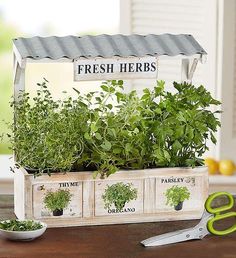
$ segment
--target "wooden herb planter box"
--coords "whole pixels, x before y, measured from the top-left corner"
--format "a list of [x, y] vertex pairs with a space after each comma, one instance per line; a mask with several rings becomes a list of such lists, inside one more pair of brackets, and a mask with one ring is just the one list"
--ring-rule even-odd
[[[154, 221], [196, 219], [201, 217], [204, 209], [204, 202], [208, 195], [208, 174], [206, 166], [193, 169], [189, 168], [170, 168], [124, 171], [120, 171], [110, 176], [106, 179], [93, 179], [92, 172], [85, 172], [55, 173], [50, 177], [46, 174], [36, 178], [21, 167], [16, 171], [14, 180], [15, 214], [20, 219], [38, 219], [47, 223], [50, 227], [65, 226], [97, 225], [123, 223], [150, 222]], [[74, 73], [74, 81], [133, 79], [157, 78], [159, 67], [159, 60], [174, 57], [182, 59], [182, 71], [181, 75], [182, 81], [191, 82], [194, 72], [199, 61], [203, 62], [207, 53], [190, 34], [173, 35], [169, 34], [158, 35], [150, 34], [148, 35], [104, 35], [79, 37], [75, 36], [61, 37], [50, 37], [16, 38], [13, 45], [14, 55], [14, 98], [16, 105], [21, 98], [25, 88], [25, 70], [28, 63], [70, 63]], [[78, 129], [77, 133], [84, 135], [84, 145], [88, 144], [87, 140], [95, 131], [96, 121], [90, 124], [86, 122], [87, 130], [85, 134], [83, 130]], [[26, 149], [24, 155], [18, 153], [17, 163], [26, 166], [38, 167], [27, 162], [28, 154], [34, 151]], [[104, 153], [114, 147], [109, 141], [105, 144], [106, 138], [97, 133], [97, 139]], [[189, 142], [191, 145], [193, 131], [190, 125], [189, 130]], [[62, 167], [55, 160], [54, 164], [45, 167]], [[81, 153], [77, 150], [71, 157], [78, 157]], [[67, 140], [62, 140], [62, 150], [67, 144]], [[77, 146], [78, 137], [74, 137], [76, 143], [68, 146]], [[102, 88], [105, 92], [110, 91], [106, 86]], [[36, 150], [34, 157], [37, 162], [38, 156]], [[58, 148], [54, 153], [51, 158], [58, 154]], [[39, 161], [39, 165], [45, 166], [44, 162]], [[27, 139], [27, 132], [25, 142], [32, 144]], [[43, 146], [44, 140], [37, 143]], [[157, 158], [154, 164], [160, 164]], [[123, 86], [117, 81], [117, 86]], [[184, 122], [184, 128], [188, 123]], [[115, 89], [113, 84], [111, 90]], [[17, 121], [17, 114], [14, 120]], [[33, 130], [31, 135], [35, 135]], [[48, 128], [44, 128], [46, 132]]]
[[[167, 168], [125, 171], [120, 171], [106, 179], [93, 179], [91, 172], [70, 172], [65, 174], [61, 173], [53, 174], [50, 177], [46, 174], [36, 178], [25, 170], [21, 168], [16, 171], [14, 180], [15, 212], [16, 216], [20, 219], [39, 219], [48, 224], [49, 227], [77, 226], [127, 223], [150, 222], [157, 221], [176, 220], [197, 219], [201, 217], [204, 209], [204, 202], [208, 195], [208, 174], [206, 166], [196, 168]], [[136, 197], [130, 201], [117, 204], [115, 201], [111, 204], [109, 208], [105, 208], [104, 195], [108, 186], [113, 186], [118, 183], [126, 185], [136, 193]], [[48, 190], [54, 192], [59, 189], [68, 189], [72, 195], [69, 206], [59, 213], [50, 211], [45, 207], [44, 198]], [[174, 186], [185, 187], [189, 193], [189, 199], [185, 200], [174, 207], [166, 204], [166, 191]]]

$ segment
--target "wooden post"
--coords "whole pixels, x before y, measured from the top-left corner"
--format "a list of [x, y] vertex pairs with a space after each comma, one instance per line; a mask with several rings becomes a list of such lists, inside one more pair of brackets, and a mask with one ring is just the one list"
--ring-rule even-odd
[[188, 59], [182, 59], [182, 68], [181, 81], [183, 82], [185, 81], [189, 83], [193, 83], [192, 82], [193, 75], [196, 69], [198, 61], [198, 58], [194, 58], [191, 64], [191, 68], [190, 65], [190, 60]]
[[17, 100], [20, 92], [25, 90], [25, 67], [21, 67], [18, 60], [17, 59], [15, 53], [14, 54], [14, 81], [13, 79], [14, 85], [14, 100]]
[[188, 80], [189, 68], [189, 59], [184, 58], [183, 60], [182, 58], [182, 66], [181, 77], [181, 81], [183, 82]]
[[195, 71], [197, 66], [198, 60], [199, 59], [195, 58], [194, 59], [192, 63], [191, 67], [189, 71], [188, 78], [188, 82], [191, 83], [192, 83], [192, 81], [193, 75]]

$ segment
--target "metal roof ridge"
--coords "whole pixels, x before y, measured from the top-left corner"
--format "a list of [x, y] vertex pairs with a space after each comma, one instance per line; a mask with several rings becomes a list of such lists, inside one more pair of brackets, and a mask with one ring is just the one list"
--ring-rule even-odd
[[62, 58], [74, 59], [82, 57], [87, 58], [94, 58], [98, 57], [107, 58], [119, 56], [120, 57], [125, 57], [162, 56], [164, 55], [169, 56], [176, 56], [180, 55], [185, 56], [202, 55], [206, 54], [206, 52], [191, 34], [178, 34], [164, 33], [159, 35], [155, 34], [147, 34], [143, 35], [139, 34], [132, 34], [126, 35], [119, 33], [112, 35], [108, 34], [90, 35], [77, 36], [73, 35], [59, 36], [35, 36], [27, 38], [25, 37], [21, 37], [13, 39], [14, 45], [22, 58], [29, 58], [39, 60], [39, 59], [48, 58], [54, 60]]
[[37, 36], [37, 35], [30, 37], [19, 37], [13, 38], [13, 40], [24, 39], [28, 39], [39, 38], [43, 39], [52, 38], [62, 38], [71, 37], [80, 38], [89, 36], [90, 37], [110, 36], [108, 37], [116, 36], [123, 36], [125, 37], [134, 36], [132, 35], [137, 36], [145, 37], [150, 35], [157, 36], [171, 35], [172, 36], [181, 36], [181, 35], [185, 36], [189, 36], [193, 37], [191, 34], [187, 33], [182, 33], [176, 34], [170, 33], [154, 34], [156, 33], [142, 34], [135, 33], [129, 34], [121, 34], [123, 33], [110, 34], [102, 33], [104, 34], [91, 35], [87, 34], [83, 35], [72, 35], [70, 34], [62, 36], [55, 35], [45, 36]]

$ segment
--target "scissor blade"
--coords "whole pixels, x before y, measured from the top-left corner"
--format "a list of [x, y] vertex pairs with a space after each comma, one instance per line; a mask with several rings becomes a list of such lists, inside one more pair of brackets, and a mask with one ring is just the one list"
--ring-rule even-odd
[[142, 244], [146, 247], [157, 246], [165, 245], [175, 243], [181, 242], [193, 239], [199, 239], [199, 235], [197, 234], [196, 233], [195, 228], [190, 228], [186, 229], [173, 232], [167, 233], [160, 235], [152, 237], [142, 241], [141, 244]]

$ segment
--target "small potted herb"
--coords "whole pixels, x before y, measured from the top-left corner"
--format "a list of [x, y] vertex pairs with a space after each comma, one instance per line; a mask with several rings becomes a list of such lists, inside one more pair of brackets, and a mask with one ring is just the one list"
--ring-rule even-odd
[[59, 216], [63, 215], [63, 210], [68, 207], [69, 204], [71, 200], [72, 195], [68, 189], [59, 189], [55, 191], [47, 191], [45, 194], [44, 200], [43, 201], [45, 205], [46, 208], [52, 212], [53, 212], [53, 216]]
[[166, 204], [172, 207], [177, 211], [182, 210], [183, 204], [183, 203], [185, 200], [189, 200], [190, 196], [190, 193], [187, 187], [183, 186], [182, 186], [175, 185], [170, 188], [166, 190], [165, 195], [167, 199]]
[[130, 183], [124, 184], [126, 183], [118, 182], [118, 183], [110, 185], [109, 187], [109, 184], [105, 190], [105, 192], [102, 196], [103, 199], [105, 204], [105, 209], [110, 209], [112, 205], [113, 203], [118, 212], [122, 211], [126, 203], [130, 202], [132, 200], [136, 200], [137, 198], [137, 189], [132, 187], [132, 184]]

